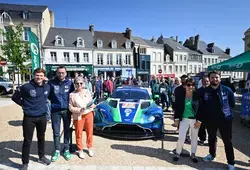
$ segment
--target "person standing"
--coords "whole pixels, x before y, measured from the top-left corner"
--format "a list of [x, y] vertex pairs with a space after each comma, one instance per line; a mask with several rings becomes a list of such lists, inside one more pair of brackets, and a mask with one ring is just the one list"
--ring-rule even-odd
[[100, 79], [101, 78], [97, 76], [96, 79], [94, 88], [95, 94], [94, 96], [97, 98], [98, 101], [101, 97], [102, 87], [102, 83]]
[[197, 119], [202, 122], [205, 122], [207, 129], [208, 133], [209, 153], [206, 157], [203, 158], [204, 161], [209, 162], [214, 161], [216, 157], [216, 140], [217, 130], [219, 129], [224, 145], [228, 166], [230, 170], [235, 170], [234, 163], [235, 165], [234, 156], [234, 152], [232, 142], [232, 123], [233, 117], [232, 108], [235, 107], [235, 100], [234, 95], [231, 89], [221, 84], [221, 78], [220, 73], [215, 71], [211, 71], [208, 75], [210, 82], [210, 86], [204, 89], [204, 91], [201, 97], [200, 104], [201, 109], [199, 109], [200, 111], [198, 112]]
[[49, 81], [50, 89], [51, 87], [51, 92], [49, 98], [51, 102], [51, 115], [53, 134], [54, 144], [55, 150], [52, 156], [51, 161], [54, 162], [58, 160], [60, 155], [61, 150], [60, 143], [60, 135], [61, 119], [63, 122], [64, 138], [64, 142], [63, 155], [66, 160], [70, 160], [72, 157], [69, 150], [70, 140], [70, 132], [71, 114], [68, 109], [69, 98], [69, 94], [73, 91], [74, 91], [74, 84], [67, 78], [67, 72], [65, 67], [63, 66], [58, 66], [56, 74], [56, 78]]
[[[206, 129], [205, 122], [203, 122], [200, 127], [199, 130], [198, 135], [199, 139], [198, 143], [200, 144], [198, 145], [204, 145], [204, 143], [206, 140]], [[206, 76], [205, 75], [202, 79], [202, 87], [200, 87], [197, 91], [200, 97], [201, 95], [202, 97], [202, 94], [205, 88], [209, 86], [210, 84], [209, 78]]]
[[178, 141], [177, 143], [176, 154], [173, 159], [174, 161], [178, 161], [185, 141], [186, 135], [187, 132], [190, 127], [191, 131], [191, 158], [194, 163], [198, 163], [198, 160], [195, 155], [197, 149], [198, 137], [198, 133], [199, 125], [196, 124], [197, 120], [196, 119], [196, 114], [198, 111], [199, 98], [197, 93], [195, 90], [195, 84], [194, 79], [190, 78], [186, 80], [185, 86], [182, 87], [186, 88], [179, 95], [176, 99], [176, 109], [174, 114], [175, 124], [177, 126], [179, 126], [179, 136]]
[[[89, 78], [85, 76], [84, 80], [85, 86], [86, 89], [90, 91], [91, 95], [93, 93], [92, 84], [89, 79]], [[82, 76], [83, 78], [83, 75]]]
[[49, 85], [44, 82], [44, 78], [46, 73], [44, 69], [40, 68], [34, 69], [34, 78], [30, 82], [25, 84], [20, 87], [20, 91], [16, 91], [12, 99], [15, 102], [21, 106], [24, 114], [23, 119], [23, 135], [24, 139], [22, 149], [22, 158], [23, 170], [27, 170], [29, 162], [30, 148], [32, 141], [34, 131], [35, 127], [37, 132], [38, 146], [38, 155], [39, 157], [38, 162], [43, 164], [48, 165], [52, 162], [45, 157], [45, 136], [47, 121], [47, 117], [46, 115], [47, 111], [47, 107], [46, 102], [48, 98], [49, 92], [50, 94], [50, 89]]
[[162, 110], [168, 110], [169, 105], [168, 102], [169, 101], [168, 98], [168, 87], [167, 82], [166, 84], [164, 79], [165, 78], [161, 79], [160, 86], [159, 84], [160, 97], [162, 105]]
[[138, 76], [137, 83], [138, 86], [143, 86], [143, 81], [142, 81], [140, 76]]
[[87, 138], [86, 139], [86, 140], [88, 151], [89, 156], [94, 156], [93, 147], [93, 133], [94, 113], [93, 108], [96, 106], [93, 104], [90, 106], [88, 106], [88, 103], [91, 103], [92, 99], [92, 97], [90, 91], [85, 88], [85, 84], [83, 79], [84, 78], [80, 76], [75, 79], [75, 83], [76, 89], [74, 92], [70, 93], [69, 108], [69, 109], [72, 113], [73, 121], [75, 128], [76, 143], [78, 150], [78, 154], [79, 158], [84, 159], [85, 157], [83, 150], [82, 137], [83, 129], [85, 129]]

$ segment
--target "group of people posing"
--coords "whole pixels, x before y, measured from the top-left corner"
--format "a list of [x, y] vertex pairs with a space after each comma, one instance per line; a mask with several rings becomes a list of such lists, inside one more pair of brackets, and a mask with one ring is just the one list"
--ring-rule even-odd
[[[89, 157], [94, 156], [93, 147], [93, 134], [94, 112], [95, 105], [93, 102], [93, 97], [102, 98], [105, 91], [109, 95], [113, 92], [117, 85], [119, 80], [109, 79], [103, 82], [100, 77], [96, 77], [92, 83], [87, 79], [79, 75], [72, 81], [67, 78], [67, 71], [65, 67], [61, 66], [57, 68], [56, 76], [53, 80], [46, 81], [46, 73], [44, 69], [39, 68], [34, 71], [34, 78], [30, 82], [23, 85], [13, 95], [12, 100], [21, 106], [24, 112], [23, 121], [23, 135], [24, 139], [22, 149], [22, 157], [23, 169], [28, 169], [29, 157], [34, 130], [36, 127], [38, 142], [38, 150], [39, 162], [48, 165], [52, 162], [56, 162], [62, 154], [66, 160], [71, 160], [72, 156], [70, 152], [70, 132], [71, 118], [73, 118], [73, 122], [75, 129], [76, 142], [79, 158], [84, 159], [85, 157], [83, 150], [82, 133], [84, 128], [86, 132], [86, 145]], [[168, 79], [156, 80], [154, 76], [150, 82], [152, 90], [153, 96], [159, 95], [163, 109], [167, 109], [172, 105], [174, 112], [175, 124], [179, 130], [179, 138], [177, 143], [176, 152], [173, 160], [178, 161], [186, 138], [191, 131], [191, 158], [193, 162], [197, 163], [196, 152], [198, 141], [198, 133], [200, 138], [200, 143], [204, 143], [206, 139], [206, 128], [208, 133], [209, 153], [203, 160], [208, 162], [216, 159], [216, 133], [219, 128], [225, 147], [226, 155], [230, 170], [234, 169], [234, 155], [232, 143], [232, 124], [233, 114], [231, 110], [235, 104], [233, 92], [227, 87], [220, 84], [220, 74], [216, 72], [210, 72], [207, 77], [202, 78], [203, 87], [196, 90], [194, 80], [185, 75], [174, 80]], [[47, 119], [48, 99], [50, 102], [51, 120], [53, 132], [54, 150], [50, 159], [45, 157], [45, 135], [47, 123]], [[127, 85], [138, 85], [142, 82], [138, 76], [138, 80], [129, 78], [123, 83]], [[63, 122], [64, 140], [63, 149], [60, 143], [61, 121]]]

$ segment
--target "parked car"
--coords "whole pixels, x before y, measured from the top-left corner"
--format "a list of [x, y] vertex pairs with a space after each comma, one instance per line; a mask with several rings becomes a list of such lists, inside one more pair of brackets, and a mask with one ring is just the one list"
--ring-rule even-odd
[[156, 105], [152, 98], [151, 91], [147, 88], [131, 86], [124, 86], [122, 87], [118, 87], [110, 97], [105, 101], [98, 104], [96, 108], [95, 113], [94, 130], [96, 134], [100, 134], [109, 137], [123, 139], [140, 139], [155, 138], [159, 138], [163, 137], [163, 112], [161, 108]]
[[10, 93], [14, 92], [13, 91], [13, 86], [12, 81], [9, 80], [9, 79], [2, 77], [0, 77], [0, 95]]

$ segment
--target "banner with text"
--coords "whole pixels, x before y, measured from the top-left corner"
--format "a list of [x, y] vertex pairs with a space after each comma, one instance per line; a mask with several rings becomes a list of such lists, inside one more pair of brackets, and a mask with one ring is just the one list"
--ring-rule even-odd
[[28, 34], [30, 46], [30, 50], [32, 63], [32, 74], [33, 72], [36, 68], [40, 68], [40, 53], [39, 44], [38, 37], [31, 31], [29, 31]]

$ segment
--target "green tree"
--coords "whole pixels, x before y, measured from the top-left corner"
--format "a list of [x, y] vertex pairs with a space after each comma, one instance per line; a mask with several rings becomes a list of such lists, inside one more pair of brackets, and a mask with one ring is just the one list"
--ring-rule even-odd
[[1, 45], [2, 53], [4, 55], [0, 56], [0, 60], [5, 61], [12, 64], [14, 67], [14, 72], [15, 70], [23, 74], [28, 73], [26, 66], [25, 67], [24, 63], [31, 59], [30, 51], [28, 43], [23, 41], [22, 39], [23, 35], [23, 25], [21, 22], [21, 24], [14, 26], [9, 26], [6, 31], [1, 30], [1, 34], [5, 37], [6, 41], [5, 43]]

